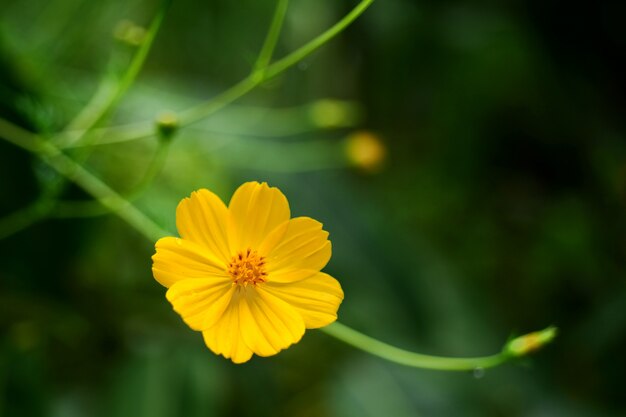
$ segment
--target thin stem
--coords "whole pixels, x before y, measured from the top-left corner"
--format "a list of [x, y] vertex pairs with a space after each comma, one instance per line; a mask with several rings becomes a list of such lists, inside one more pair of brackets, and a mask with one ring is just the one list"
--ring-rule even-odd
[[0, 219], [0, 239], [4, 239], [23, 230], [45, 217], [49, 211], [51, 200], [45, 200], [40, 198], [29, 206], [20, 209], [1, 218]]
[[[84, 106], [66, 126], [62, 132], [75, 132], [80, 131], [81, 136], [94, 125], [101, 112], [108, 104], [113, 96], [116, 82], [114, 76], [103, 76], [99, 84], [88, 103]], [[63, 138], [61, 136], [53, 138], [60, 143]]]
[[[51, 201], [47, 196], [42, 196], [28, 206], [0, 218], [0, 240], [8, 237], [28, 227], [44, 217], [49, 210]], [[0, 118], [0, 137], [17, 146], [34, 153], [38, 152], [39, 146], [35, 136], [28, 131], [12, 123]]]
[[78, 185], [94, 197], [99, 203], [108, 208], [111, 212], [115, 213], [150, 240], [154, 241], [162, 237], [170, 234], [159, 226], [142, 212], [104, 182], [88, 171], [81, 165], [63, 153], [53, 145], [48, 142], [42, 142], [43, 154], [40, 155], [43, 161], [65, 177]]
[[259, 85], [260, 81], [254, 78], [254, 73], [212, 99], [204, 103], [181, 112], [179, 120], [181, 127], [184, 126], [195, 123], [203, 119], [208, 117], [244, 95]]
[[[87, 105], [74, 119], [67, 127], [71, 127], [80, 124], [87, 125], [77, 136], [68, 136], [66, 131], [60, 133], [53, 138], [56, 142], [70, 144], [87, 138], [89, 141], [82, 141], [87, 145], [93, 138], [88, 136], [96, 125], [106, 118], [132, 84], [141, 69], [160, 27], [171, 0], [163, 0], [162, 5], [154, 19], [153, 19], [142, 44], [133, 57], [129, 66], [116, 86], [112, 88], [107, 80], [101, 84], [94, 96]], [[0, 219], [0, 238], [7, 237], [29, 226], [47, 216], [53, 208], [58, 197], [64, 189], [64, 182], [63, 177], [52, 181], [39, 199], [29, 206]], [[0, 136], [12, 143], [34, 153], [41, 153], [43, 142], [40, 137], [5, 120], [0, 118]], [[68, 166], [80, 167], [80, 163], [75, 163]], [[70, 172], [63, 174], [69, 178]], [[83, 157], [87, 156], [86, 152]]]
[[86, 121], [87, 125], [83, 131], [76, 137], [69, 137], [65, 135], [58, 136], [66, 139], [67, 143], [56, 143], [63, 147], [82, 140], [90, 133], [92, 129], [105, 119], [117, 105], [123, 96], [133, 83], [143, 66], [169, 7], [171, 0], [163, 0], [160, 8], [156, 15], [151, 22], [141, 45], [133, 56], [131, 62], [115, 87], [111, 89], [112, 93], [108, 93], [107, 83], [104, 83], [102, 88], [97, 91], [95, 96], [85, 108], [69, 126], [74, 126], [77, 119]]
[[58, 142], [62, 144], [58, 146], [62, 149], [74, 148], [97, 145], [105, 145], [144, 139], [154, 136], [155, 132], [154, 126], [154, 122], [144, 121], [91, 129], [90, 137], [92, 139], [88, 142], [83, 140], [79, 141], [75, 141], [68, 137], [76, 137], [84, 132], [84, 130], [61, 132], [55, 137], [62, 137]]
[[[360, 122], [362, 115], [360, 106], [354, 102], [331, 99], [321, 99], [312, 102], [291, 107], [274, 108], [247, 106], [230, 106], [229, 111], [245, 122], [234, 125], [214, 127], [198, 127], [201, 131], [211, 134], [261, 137], [275, 138], [291, 136], [321, 129], [328, 129], [354, 127]], [[108, 145], [127, 142], [146, 138], [154, 135], [154, 123], [144, 122], [138, 122], [111, 126], [106, 128], [97, 128], [92, 131], [92, 135], [98, 138], [90, 145]], [[76, 142], [66, 148], [70, 148], [88, 146], [86, 142]], [[329, 114], [331, 118], [330, 122], [325, 121], [324, 114]]]
[[447, 371], [467, 371], [490, 368], [500, 365], [514, 357], [505, 351], [490, 356], [467, 358], [459, 358], [432, 356], [412, 352], [395, 347], [365, 335], [350, 328], [338, 322], [336, 322], [328, 326], [320, 329], [327, 334], [336, 338], [354, 347], [376, 356], [402, 365], [419, 368]]
[[[53, 144], [0, 118], [0, 137], [28, 151], [35, 153], [47, 164], [68, 180], [72, 181], [94, 197], [99, 203], [108, 208], [111, 212], [115, 213], [150, 240], [154, 241], [171, 233], [164, 230], [126, 199], [101, 180], [87, 170], [79, 163], [65, 154]], [[49, 211], [48, 204], [52, 205], [57, 193], [53, 188], [49, 193], [42, 195], [41, 201], [46, 201], [46, 197], [53, 200], [48, 203], [40, 203], [43, 207], [35, 209], [30, 207], [26, 212], [42, 210]], [[36, 207], [36, 203], [31, 207]]]
[[39, 152], [39, 143], [36, 136], [27, 130], [4, 119], [0, 118], [0, 137], [15, 145], [31, 152]]
[[285, 57], [264, 69], [255, 71], [247, 77], [210, 101], [182, 112], [180, 116], [180, 125], [182, 126], [194, 123], [207, 117], [246, 94], [260, 84], [272, 78], [277, 76], [302, 60], [339, 34], [369, 7], [374, 0], [362, 0], [351, 12], [325, 32], [303, 46]]
[[162, 23], [171, 2], [171, 0], [163, 0], [162, 4], [157, 14], [152, 21], [147, 31], [146, 36], [138, 50], [134, 56], [128, 68], [125, 72], [112, 99], [104, 109], [99, 117], [93, 125], [94, 126], [107, 116], [110, 110], [114, 108], [125, 93], [133, 83], [143, 66]]
[[[72, 217], [92, 217], [110, 214], [110, 210], [98, 201], [91, 200], [87, 201], [58, 201], [55, 208], [52, 212], [51, 216], [63, 218]], [[160, 142], [158, 147], [147, 169], [140, 182], [129, 192], [124, 193], [123, 198], [130, 202], [134, 201], [146, 191], [161, 170], [166, 160], [170, 144], [169, 142]]]
[[[206, 102], [188, 109], [180, 113], [179, 122], [180, 127], [195, 123], [210, 116], [224, 107], [240, 98], [264, 82], [279, 75], [301, 61], [338, 35], [354, 21], [372, 4], [374, 0], [362, 0], [353, 10], [337, 23], [320, 35], [290, 54], [265, 68], [253, 71], [250, 75], [212, 99]], [[147, 124], [139, 123], [137, 132], [135, 132], [137, 137], [144, 137], [147, 133], [146, 128]], [[133, 135], [128, 135], [125, 140], [132, 140]]]
[[278, 0], [271, 24], [259, 55], [253, 68], [253, 72], [264, 69], [269, 63], [271, 59], [280, 34], [288, 6], [288, 0]]
[[311, 54], [338, 35], [354, 21], [372, 4], [374, 0], [362, 0], [355, 8], [342, 19], [326, 31], [300, 48], [268, 67], [265, 73], [265, 79], [270, 79], [280, 74], [289, 68], [295, 65]]

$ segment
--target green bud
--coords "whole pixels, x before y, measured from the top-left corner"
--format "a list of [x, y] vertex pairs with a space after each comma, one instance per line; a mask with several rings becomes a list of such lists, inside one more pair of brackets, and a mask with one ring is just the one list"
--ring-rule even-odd
[[121, 20], [116, 26], [113, 31], [113, 34], [116, 39], [121, 42], [135, 47], [140, 46], [143, 42], [146, 36], [146, 30], [142, 27], [129, 20]]
[[313, 124], [321, 128], [334, 128], [354, 126], [361, 120], [360, 108], [355, 103], [329, 99], [323, 99], [317, 101], [310, 105], [309, 110], [309, 117]]
[[175, 135], [179, 128], [179, 122], [178, 118], [176, 114], [172, 112], [163, 112], [157, 117], [156, 122], [156, 126], [157, 132], [159, 139], [166, 141], [170, 141]]
[[543, 330], [527, 334], [510, 340], [505, 347], [505, 352], [507, 352], [513, 356], [519, 357], [524, 356], [541, 348], [552, 341], [557, 336], [557, 327], [551, 326]]

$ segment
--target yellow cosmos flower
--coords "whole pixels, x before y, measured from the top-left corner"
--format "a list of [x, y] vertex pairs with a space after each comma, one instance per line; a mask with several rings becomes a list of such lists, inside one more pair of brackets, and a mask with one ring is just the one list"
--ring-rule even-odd
[[375, 173], [379, 171], [383, 168], [387, 155], [387, 149], [378, 135], [367, 131], [361, 131], [351, 134], [346, 141], [346, 152], [349, 162], [360, 168], [364, 171], [371, 173]]
[[180, 238], [168, 237], [160, 239], [156, 244], [156, 253], [153, 257], [153, 273], [156, 280], [168, 289], [166, 296], [175, 310], [192, 329], [203, 333], [205, 343], [214, 352], [239, 363], [248, 361], [252, 355], [271, 356], [299, 341], [306, 329], [323, 327], [335, 321], [338, 308], [343, 298], [343, 292], [337, 280], [321, 271], [331, 257], [331, 244], [321, 223], [307, 217], [290, 218], [289, 204], [282, 192], [264, 183], [248, 182], [239, 187], [233, 196], [228, 207], [213, 193], [205, 189], [198, 190], [179, 204], [176, 213], [176, 223]]

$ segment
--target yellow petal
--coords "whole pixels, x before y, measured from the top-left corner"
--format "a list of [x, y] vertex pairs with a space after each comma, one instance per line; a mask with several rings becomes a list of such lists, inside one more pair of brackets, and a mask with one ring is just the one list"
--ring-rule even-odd
[[289, 305], [278, 298], [266, 292], [260, 287], [249, 287], [241, 289], [240, 314], [240, 326], [242, 337], [246, 345], [256, 354], [260, 356], [271, 356], [299, 341], [304, 333], [305, 327], [304, 322], [300, 314]]
[[258, 252], [261, 256], [266, 257], [282, 242], [292, 220], [291, 219], [282, 223], [273, 229], [262, 241], [258, 248]]
[[279, 283], [290, 283], [304, 279], [308, 278], [319, 273], [318, 270], [305, 269], [293, 268], [288, 269], [284, 268], [277, 271], [273, 271], [270, 276], [269, 274], [268, 280], [272, 282]]
[[172, 303], [174, 309], [193, 330], [199, 331], [208, 329], [218, 321], [229, 304], [235, 289], [230, 278], [199, 278], [179, 281], [170, 287], [166, 294], [167, 299]]
[[248, 361], [251, 357], [253, 353], [251, 349], [246, 346], [241, 336], [239, 321], [239, 306], [240, 298], [239, 291], [235, 291], [228, 306], [220, 319], [215, 325], [203, 332], [203, 336], [206, 346], [215, 353], [230, 359], [235, 363], [242, 363]]
[[[286, 279], [293, 271], [306, 270], [319, 271], [327, 264], [331, 256], [331, 244], [328, 240], [328, 232], [322, 230], [322, 223], [307, 217], [299, 217], [290, 220], [280, 242], [267, 254], [267, 270], [270, 274], [270, 278], [278, 281]], [[272, 239], [272, 235], [268, 235], [268, 239]]]
[[280, 190], [269, 186], [265, 183], [249, 182], [239, 187], [232, 197], [229, 207], [230, 217], [229, 239], [231, 253], [251, 248], [256, 250], [264, 238], [273, 230], [282, 223], [288, 221], [290, 217], [290, 210], [287, 200]]
[[263, 289], [268, 292], [288, 303], [300, 313], [304, 320], [307, 328], [317, 328], [325, 326], [336, 320], [337, 316], [337, 311], [343, 299], [343, 291], [338, 281], [327, 274], [320, 272], [313, 276], [296, 282], [288, 283], [278, 283], [270, 281], [264, 284]]
[[193, 242], [179, 238], [169, 237], [159, 239], [156, 244], [156, 253], [152, 256], [153, 264], [153, 274], [156, 280], [165, 287], [169, 287], [178, 281], [193, 278], [223, 277], [227, 276], [225, 264], [204, 247]]
[[230, 254], [227, 235], [228, 221], [228, 210], [220, 198], [213, 193], [205, 189], [201, 189], [192, 193], [190, 197], [182, 200], [179, 204], [176, 211], [176, 225], [180, 236], [184, 239], [192, 241], [205, 247], [217, 257], [227, 263], [230, 259]]

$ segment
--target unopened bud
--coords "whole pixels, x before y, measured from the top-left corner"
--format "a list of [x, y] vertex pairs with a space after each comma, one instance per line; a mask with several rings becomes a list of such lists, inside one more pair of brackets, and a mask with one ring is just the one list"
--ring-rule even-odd
[[123, 20], [118, 23], [114, 29], [113, 33], [115, 38], [120, 41], [133, 46], [138, 46], [142, 44], [145, 38], [146, 34], [146, 30], [142, 27], [129, 20]]
[[356, 125], [361, 118], [361, 110], [357, 103], [330, 99], [324, 99], [314, 102], [309, 109], [309, 116], [313, 124], [321, 128], [331, 128], [348, 127]]
[[514, 356], [524, 356], [537, 350], [554, 340], [557, 334], [557, 327], [552, 326], [543, 330], [531, 333], [515, 338], [508, 342], [505, 348], [505, 351]]
[[156, 127], [159, 139], [166, 141], [170, 141], [174, 136], [178, 130], [179, 126], [179, 122], [178, 118], [176, 114], [172, 112], [163, 112], [157, 117], [156, 122]]

